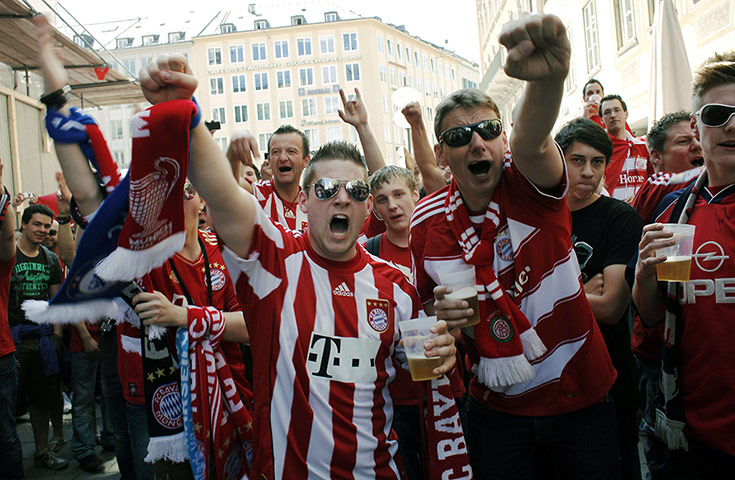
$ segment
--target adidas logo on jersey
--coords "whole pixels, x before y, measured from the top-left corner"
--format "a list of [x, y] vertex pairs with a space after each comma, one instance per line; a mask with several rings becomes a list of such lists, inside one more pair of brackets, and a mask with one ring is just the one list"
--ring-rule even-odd
[[333, 290], [333, 295], [343, 296], [348, 297], [353, 297], [354, 295], [349, 289], [346, 283], [344, 282], [339, 285]]

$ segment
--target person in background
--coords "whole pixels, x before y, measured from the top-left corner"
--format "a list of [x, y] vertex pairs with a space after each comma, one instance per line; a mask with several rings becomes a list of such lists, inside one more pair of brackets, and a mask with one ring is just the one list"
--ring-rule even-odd
[[584, 103], [582, 117], [592, 120], [603, 128], [605, 128], [604, 122], [600, 116], [600, 103], [604, 95], [604, 88], [599, 80], [591, 77], [584, 86], [582, 91]]

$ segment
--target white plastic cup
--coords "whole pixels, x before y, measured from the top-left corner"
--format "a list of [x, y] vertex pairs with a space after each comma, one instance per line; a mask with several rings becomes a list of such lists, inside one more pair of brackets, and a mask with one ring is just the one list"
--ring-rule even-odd
[[468, 319], [468, 323], [463, 327], [472, 327], [480, 322], [480, 312], [476, 286], [475, 273], [475, 269], [473, 265], [462, 265], [464, 266], [451, 267], [443, 269], [438, 272], [441, 285], [452, 288], [452, 292], [446, 295], [446, 298], [462, 300], [466, 301], [473, 310], [473, 314]]
[[667, 258], [665, 262], [657, 265], [657, 277], [659, 281], [675, 281], [684, 282], [689, 280], [690, 275], [695, 226], [686, 224], [664, 224], [664, 231], [671, 231], [676, 244], [672, 246], [660, 249], [655, 252], [657, 256], [665, 255]]
[[436, 337], [436, 334], [432, 333], [430, 329], [438, 321], [434, 315], [429, 317], [421, 317], [409, 320], [399, 321], [399, 329], [402, 337], [411, 375], [414, 381], [420, 381], [429, 380], [440, 376], [433, 373], [434, 369], [442, 365], [443, 361], [442, 357], [426, 357], [425, 353], [426, 351], [424, 346], [426, 342]]

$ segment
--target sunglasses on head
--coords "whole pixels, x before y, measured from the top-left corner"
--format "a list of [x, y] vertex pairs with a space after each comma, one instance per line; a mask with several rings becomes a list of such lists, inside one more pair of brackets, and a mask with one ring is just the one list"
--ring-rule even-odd
[[452, 147], [458, 147], [466, 145], [471, 141], [473, 132], [477, 132], [483, 140], [491, 140], [501, 135], [503, 129], [502, 122], [498, 119], [490, 119], [474, 124], [455, 127], [446, 130], [439, 135], [439, 143], [443, 142]]
[[712, 127], [720, 127], [728, 123], [730, 119], [735, 113], [735, 106], [714, 103], [705, 105], [701, 108], [695, 114], [702, 122], [705, 126]]
[[184, 186], [184, 198], [185, 200], [189, 200], [193, 199], [196, 194], [196, 191], [194, 187], [190, 182], [186, 182]]
[[309, 185], [313, 190], [315, 197], [321, 200], [327, 200], [335, 196], [343, 184], [347, 193], [352, 199], [358, 202], [362, 202], [366, 201], [370, 193], [369, 185], [364, 181], [360, 179], [345, 181], [329, 178], [318, 178], [313, 184]]

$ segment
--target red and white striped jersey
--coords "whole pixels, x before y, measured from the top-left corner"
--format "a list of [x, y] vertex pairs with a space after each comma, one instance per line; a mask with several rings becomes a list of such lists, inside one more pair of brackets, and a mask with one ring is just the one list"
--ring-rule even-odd
[[253, 194], [264, 211], [276, 222], [292, 230], [304, 231], [307, 225], [307, 216], [299, 207], [297, 199], [295, 199], [288, 206], [275, 190], [272, 180], [260, 180], [252, 184], [253, 190]]
[[677, 190], [685, 188], [700, 175], [705, 167], [695, 167], [676, 174], [668, 172], [660, 172], [650, 176], [645, 183], [636, 194], [631, 205], [639, 214], [646, 224], [654, 221], [653, 217], [657, 208], [666, 195]]
[[[507, 155], [498, 189], [500, 194], [498, 201], [508, 220], [498, 226], [494, 244], [493, 267], [501, 283], [527, 317], [548, 349], [546, 354], [532, 363], [535, 373], [535, 379], [491, 391], [474, 377], [470, 381], [470, 395], [494, 409], [520, 415], [551, 415], [573, 411], [600, 402], [615, 380], [615, 374], [603, 339], [587, 301], [580, 279], [580, 271], [571, 240], [571, 217], [565, 197], [566, 176], [560, 185], [549, 191], [540, 191], [521, 173]], [[410, 245], [414, 261], [414, 278], [422, 303], [433, 300], [433, 288], [439, 284], [437, 271], [445, 267], [464, 263], [462, 249], [452, 232], [445, 213], [445, 202], [448, 186], [422, 200], [413, 212], [410, 230]], [[479, 362], [472, 329], [463, 329], [463, 339], [470, 366]], [[477, 228], [481, 227], [486, 212], [469, 213]]]
[[316, 254], [309, 243], [308, 234], [290, 231], [275, 223], [257, 207], [253, 239], [248, 258], [241, 258], [225, 247], [223, 255], [233, 279], [240, 302], [245, 307], [254, 358], [255, 424], [254, 437], [260, 442], [255, 449], [252, 478], [300, 479], [319, 478], [399, 479], [400, 475], [394, 459], [399, 446], [392, 432], [393, 406], [387, 385], [395, 378], [394, 354], [399, 338], [398, 321], [418, 316], [420, 305], [414, 288], [401, 272], [386, 262], [371, 256], [358, 245], [356, 257], [346, 262], [329, 261]]
[[613, 154], [610, 161], [605, 169], [605, 175], [604, 186], [612, 198], [623, 200], [633, 197], [644, 184], [649, 176], [654, 173], [653, 166], [649, 159], [649, 153], [645, 141], [641, 138], [634, 137], [631, 133], [626, 130], [626, 139], [610, 136], [613, 143]]

